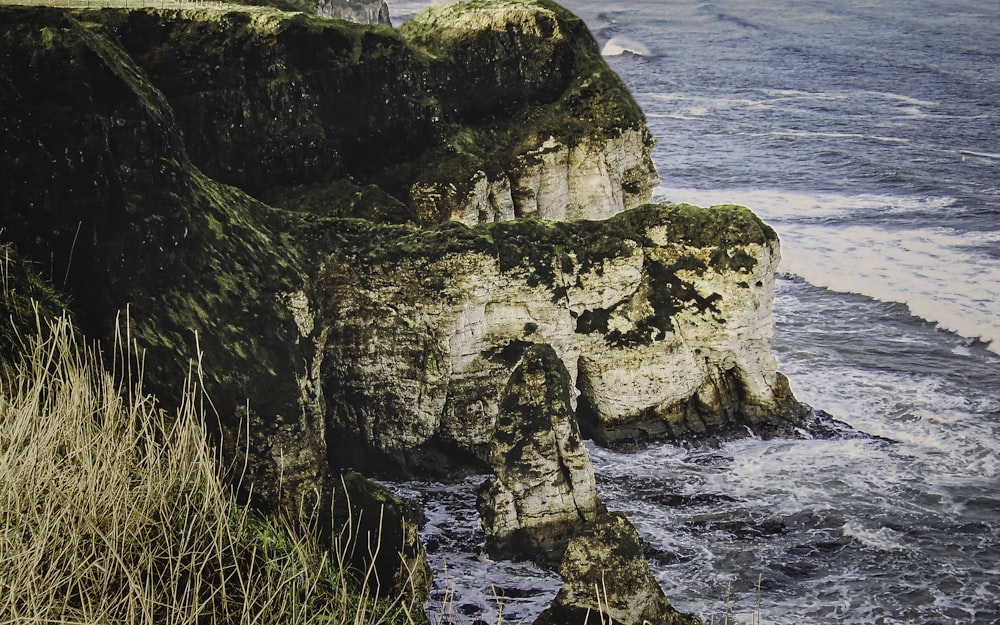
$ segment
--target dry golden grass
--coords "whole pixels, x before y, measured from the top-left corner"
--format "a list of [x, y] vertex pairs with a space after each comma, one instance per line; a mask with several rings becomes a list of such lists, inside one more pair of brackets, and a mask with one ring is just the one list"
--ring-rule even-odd
[[122, 384], [115, 380], [131, 376], [110, 374], [91, 350], [81, 345], [66, 319], [55, 321], [42, 338], [28, 339], [27, 356], [0, 388], [0, 623], [261, 624], [321, 624], [410, 623], [419, 610], [401, 600], [376, 604], [344, 570], [340, 550], [322, 547], [310, 522], [266, 520], [238, 505], [221, 478], [217, 458], [207, 441], [197, 393], [189, 387], [177, 415], [165, 414], [151, 397], [142, 394], [140, 378]]

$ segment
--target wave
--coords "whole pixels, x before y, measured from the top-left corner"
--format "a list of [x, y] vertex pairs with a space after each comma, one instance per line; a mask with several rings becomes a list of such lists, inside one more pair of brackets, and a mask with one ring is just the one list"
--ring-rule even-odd
[[871, 140], [876, 142], [906, 144], [910, 143], [909, 139], [885, 136], [856, 133], [827, 132], [796, 130], [785, 130], [783, 131], [761, 133], [748, 133], [747, 136], [758, 137], [770, 136], [785, 137], [813, 137], [855, 139]]
[[948, 198], [906, 198], [882, 195], [857, 195], [789, 193], [770, 190], [693, 190], [660, 188], [655, 194], [658, 199], [706, 205], [737, 203], [748, 206], [777, 229], [782, 240], [781, 272], [833, 291], [864, 295], [877, 300], [904, 304], [911, 314], [961, 336], [986, 342], [990, 350], [1000, 354], [1000, 259], [983, 251], [1000, 245], [1000, 231], [965, 232], [943, 227], [922, 226], [899, 218], [914, 213], [931, 213], [947, 208], [954, 202]]
[[901, 533], [886, 527], [875, 529], [865, 527], [855, 522], [847, 522], [842, 529], [844, 535], [857, 541], [865, 547], [887, 552], [898, 551], [904, 551], [910, 549], [905, 543], [905, 536]]
[[942, 329], [989, 343], [991, 351], [1000, 352], [1000, 262], [971, 250], [970, 246], [1000, 242], [998, 233], [971, 234], [940, 228], [909, 228], [895, 229], [865, 225], [838, 226], [786, 224], [777, 227], [783, 239], [782, 271], [802, 278], [814, 285], [837, 291], [865, 295], [879, 300], [904, 304], [912, 314], [937, 324]]
[[604, 56], [618, 56], [626, 54], [631, 54], [636, 56], [651, 57], [652, 53], [650, 48], [644, 44], [624, 36], [615, 36], [608, 40], [603, 47], [601, 53]]
[[989, 159], [996, 160], [1000, 160], [1000, 153], [990, 153], [980, 152], [969, 150], [960, 150], [960, 154], [964, 156], [972, 156]]
[[951, 197], [903, 197], [885, 194], [845, 194], [830, 192], [801, 192], [772, 189], [757, 189], [743, 188], [715, 189], [671, 188], [659, 186], [653, 192], [657, 201], [672, 202], [687, 202], [703, 206], [735, 203], [745, 205], [767, 219], [778, 222], [802, 220], [807, 223], [840, 221], [864, 215], [866, 219], [878, 216], [905, 215], [915, 213], [939, 213], [950, 208], [955, 203]]

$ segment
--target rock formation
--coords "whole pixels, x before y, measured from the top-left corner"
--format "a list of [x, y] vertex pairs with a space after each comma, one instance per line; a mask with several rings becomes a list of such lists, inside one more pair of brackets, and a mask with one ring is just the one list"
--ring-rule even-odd
[[501, 398], [494, 441], [488, 460], [497, 477], [484, 483], [480, 489], [477, 506], [487, 538], [487, 549], [493, 557], [515, 557], [553, 564], [557, 563], [569, 538], [598, 513], [600, 505], [597, 495], [593, 467], [582, 441], [571, 406], [571, 387], [568, 373], [553, 349], [549, 345], [528, 344], [520, 354], [520, 362], [513, 371]]
[[[518, 13], [517, 27], [481, 38], [483, 49], [437, 45], [432, 24], [416, 20], [403, 32], [259, 9], [245, 11], [75, 10], [2, 6], [3, 52], [0, 162], [8, 182], [0, 190], [4, 238], [68, 290], [81, 329], [93, 337], [113, 338], [119, 311], [129, 310], [131, 334], [148, 350], [148, 379], [168, 396], [181, 386], [191, 360], [197, 358], [233, 449], [255, 448], [250, 474], [260, 478], [254, 492], [261, 501], [298, 500], [326, 490], [326, 390], [340, 381], [323, 382], [321, 334], [332, 331], [318, 314], [327, 296], [312, 285], [329, 282], [336, 262], [319, 263], [357, 223], [323, 219], [364, 216], [390, 222], [436, 222], [469, 211], [446, 192], [437, 201], [413, 200], [431, 183], [444, 190], [472, 188], [486, 175], [515, 189], [549, 174], [539, 149], [603, 150], [588, 189], [631, 189], [630, 203], [649, 196], [651, 141], [638, 108], [618, 78], [607, 69], [581, 21], [553, 4], [492, 3], [496, 24], [510, 11]], [[494, 57], [489, 94], [504, 106], [465, 99], [477, 71], [462, 54]], [[550, 51], [560, 58], [559, 72], [543, 82], [522, 80], [550, 62]], [[618, 203], [593, 205], [600, 217], [625, 208]], [[383, 229], [382, 241], [419, 231]], [[356, 274], [365, 264], [338, 256]], [[292, 210], [274, 209], [244, 192]], [[516, 215], [521, 194], [510, 194]]]
[[418, 534], [419, 520], [416, 513], [384, 487], [356, 473], [345, 473], [335, 480], [333, 496], [333, 540], [338, 548], [337, 552], [346, 554], [346, 562], [375, 595], [391, 597], [406, 596], [420, 603], [428, 596], [431, 586], [431, 572]]
[[433, 8], [397, 30], [269, 10], [98, 10], [0, 6], [0, 235], [14, 254], [64, 292], [82, 332], [109, 343], [121, 326], [144, 349], [148, 387], [172, 398], [193, 369], [218, 413], [217, 435], [231, 461], [246, 458], [245, 487], [259, 507], [298, 509], [334, 499], [340, 467], [419, 473], [493, 472], [497, 480], [483, 490], [484, 519], [496, 546], [560, 551], [566, 529], [592, 518], [599, 506], [571, 414], [576, 411], [583, 432], [604, 443], [780, 431], [797, 420], [797, 407], [769, 352], [777, 235], [744, 208], [646, 205], [656, 179], [645, 118], [619, 79], [608, 69], [584, 23], [548, 0], [502, 0]]
[[[587, 430], [604, 442], [730, 434], [751, 425], [763, 432], [782, 428], [798, 409], [769, 351], [773, 333], [771, 306], [778, 243], [773, 231], [742, 207], [724, 206], [710, 209], [648, 205], [600, 222], [507, 222], [469, 229], [456, 224], [414, 231], [397, 229], [390, 240], [378, 240], [376, 231], [341, 232], [337, 253], [329, 256], [314, 287], [326, 295], [314, 315], [318, 384], [323, 386], [334, 454], [352, 465], [417, 473], [489, 468], [505, 390], [514, 365], [509, 353], [524, 342], [550, 344], [580, 391], [580, 412]], [[350, 270], [363, 253], [365, 272]]]
[[[477, 126], [485, 120], [510, 116], [511, 125], [495, 125], [494, 133], [455, 137], [456, 156], [449, 165], [467, 173], [461, 181], [448, 180], [435, 171], [418, 178], [410, 189], [411, 202], [421, 222], [449, 219], [471, 224], [524, 217], [550, 219], [602, 219], [649, 201], [658, 178], [650, 157], [652, 140], [637, 107], [615, 94], [617, 79], [600, 58], [599, 52], [584, 24], [554, 4], [527, 0], [502, 0], [497, 2], [439, 5], [422, 12], [401, 27], [403, 35], [434, 57], [433, 67], [443, 63], [449, 67], [441, 98], [442, 106], [462, 120]], [[497, 152], [473, 160], [462, 154], [470, 142], [485, 141], [488, 147], [499, 137], [503, 140], [522, 123], [518, 150]], [[532, 99], [548, 104], [529, 116], [509, 115]]]
[[387, 4], [384, 0], [318, 0], [315, 10], [316, 14], [323, 17], [344, 19], [350, 21], [368, 24], [377, 24], [392, 25]]
[[643, 553], [637, 531], [622, 513], [603, 514], [585, 527], [569, 544], [559, 570], [564, 582], [551, 606], [538, 617], [534, 625], [570, 625], [588, 622], [613, 623], [620, 625], [701, 625], [700, 619], [679, 612], [671, 605], [653, 576]]

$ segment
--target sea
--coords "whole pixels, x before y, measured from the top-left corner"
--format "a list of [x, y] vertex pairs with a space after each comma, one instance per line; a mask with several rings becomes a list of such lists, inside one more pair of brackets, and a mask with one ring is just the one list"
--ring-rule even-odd
[[[654, 573], [674, 606], [714, 623], [833, 624], [1000, 624], [1000, 0], [566, 0], [562, 4], [585, 20], [611, 68], [620, 75], [644, 110], [657, 145], [653, 156], [662, 180], [654, 195], [659, 201], [747, 205], [780, 233], [783, 257], [776, 291], [776, 356], [798, 399], [869, 435], [831, 440], [745, 438], [714, 448], [657, 447], [625, 454], [590, 445], [601, 497], [611, 509], [626, 511], [646, 543]], [[396, 483], [397, 490], [423, 502], [428, 522], [423, 530], [437, 581], [429, 612], [455, 623], [530, 623], [561, 585], [557, 576], [529, 565], [486, 559], [473, 501], [482, 475], [456, 484]], [[428, 0], [389, 1], [397, 25], [432, 2]]]

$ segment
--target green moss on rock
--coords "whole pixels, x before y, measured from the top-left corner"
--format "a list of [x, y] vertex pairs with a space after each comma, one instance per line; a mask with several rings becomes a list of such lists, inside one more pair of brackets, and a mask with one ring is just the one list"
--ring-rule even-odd
[[[179, 127], [168, 101], [113, 35], [113, 27], [87, 21], [88, 12], [0, 7], [0, 55], [13, 62], [5, 66], [6, 78], [17, 88], [0, 91], [1, 164], [10, 183], [0, 188], [0, 224], [20, 254], [49, 263], [53, 275], [64, 276], [82, 330], [111, 344], [120, 312], [128, 314], [131, 333], [149, 353], [147, 368], [151, 384], [166, 397], [176, 396], [189, 372], [189, 361], [200, 360], [207, 389], [226, 412], [250, 398], [255, 409], [288, 416], [298, 415], [298, 387], [286, 373], [300, 369], [294, 321], [275, 301], [276, 294], [303, 287], [298, 256], [267, 223], [275, 211], [234, 188], [222, 185], [201, 173], [188, 159]], [[127, 12], [107, 11], [102, 17], [128, 19]]]
[[36, 264], [23, 258], [9, 243], [0, 241], [0, 370], [16, 363], [28, 337], [40, 330], [45, 324], [45, 320], [60, 315], [67, 307], [67, 299], [53, 287], [50, 281], [42, 277]]
[[[430, 570], [418, 534], [419, 516], [417, 512], [383, 486], [356, 472], [342, 474], [334, 483], [333, 529], [335, 533], [334, 540], [340, 542], [338, 548], [346, 554], [347, 563], [359, 582], [366, 584], [371, 592], [380, 597], [394, 597], [425, 598], [430, 590]], [[422, 612], [417, 608], [414, 615], [419, 623], [427, 621]]]

